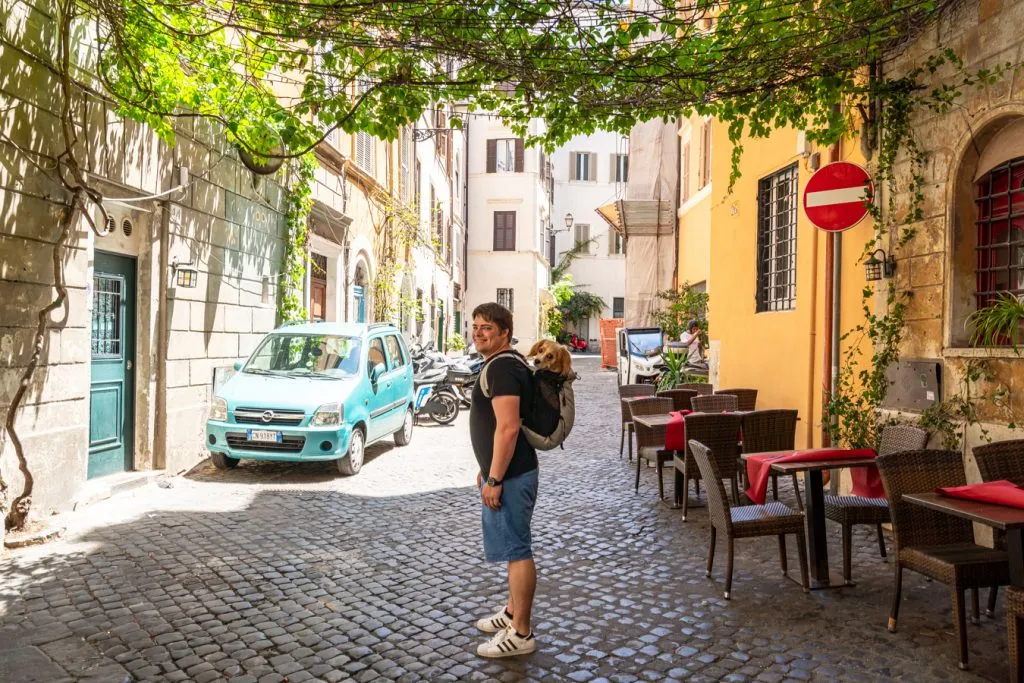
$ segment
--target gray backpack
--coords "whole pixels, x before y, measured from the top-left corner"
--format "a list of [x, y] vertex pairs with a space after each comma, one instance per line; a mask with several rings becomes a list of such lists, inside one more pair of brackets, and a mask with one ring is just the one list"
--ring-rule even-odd
[[562, 445], [573, 428], [575, 417], [575, 401], [573, 383], [579, 377], [575, 373], [567, 378], [563, 377], [545, 369], [534, 369], [520, 353], [513, 351], [502, 353], [487, 361], [481, 371], [479, 381], [481, 391], [485, 397], [491, 398], [488, 376], [488, 369], [495, 359], [502, 356], [509, 356], [514, 358], [530, 370], [533, 380], [533, 411], [523, 418], [521, 427], [529, 443], [538, 450], [551, 450]]

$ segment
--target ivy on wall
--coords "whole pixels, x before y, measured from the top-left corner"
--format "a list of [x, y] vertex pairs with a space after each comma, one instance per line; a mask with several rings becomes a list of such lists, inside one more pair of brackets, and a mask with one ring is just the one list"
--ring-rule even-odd
[[291, 181], [286, 191], [286, 205], [285, 220], [286, 224], [285, 245], [278, 288], [277, 309], [279, 323], [309, 319], [304, 302], [304, 281], [308, 259], [308, 218], [313, 205], [312, 190], [317, 162], [312, 152], [292, 160], [290, 165]]

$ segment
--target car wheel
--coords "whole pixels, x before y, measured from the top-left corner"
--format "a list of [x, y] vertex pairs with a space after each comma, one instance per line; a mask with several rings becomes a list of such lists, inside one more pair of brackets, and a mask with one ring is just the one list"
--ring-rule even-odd
[[239, 459], [230, 457], [218, 452], [210, 452], [210, 458], [215, 468], [222, 470], [234, 469], [239, 463]]
[[458, 398], [452, 393], [446, 391], [436, 395], [436, 399], [443, 404], [444, 408], [440, 411], [430, 413], [432, 419], [434, 419], [437, 423], [446, 425], [451, 423], [457, 418], [460, 408], [460, 404]]
[[363, 464], [365, 452], [365, 443], [363, 433], [359, 428], [353, 430], [347, 454], [342, 458], [337, 461], [337, 466], [341, 474], [345, 476], [351, 476], [357, 474], [360, 470]]
[[405, 418], [402, 429], [394, 433], [394, 439], [396, 446], [407, 446], [411, 441], [414, 423], [413, 409], [411, 407], [407, 409]]

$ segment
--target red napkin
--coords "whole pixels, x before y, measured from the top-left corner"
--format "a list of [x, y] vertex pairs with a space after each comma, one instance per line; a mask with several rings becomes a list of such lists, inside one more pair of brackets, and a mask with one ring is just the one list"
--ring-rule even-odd
[[672, 418], [666, 427], [665, 440], [665, 450], [685, 451], [686, 447], [685, 426], [684, 416], [693, 412], [687, 409], [682, 411], [671, 411], [670, 414]]
[[1018, 508], [1024, 508], [1024, 490], [1009, 480], [998, 480], [989, 482], [956, 487], [940, 488], [936, 489], [937, 493], [950, 497]]
[[[778, 462], [793, 462], [831, 460], [840, 460], [856, 458], [874, 459], [877, 453], [872, 449], [814, 449], [810, 450], [751, 455], [746, 461], [749, 486], [745, 493], [755, 504], [764, 504], [771, 465]], [[885, 497], [879, 478], [877, 489], [873, 489], [868, 486], [867, 478], [859, 488], [855, 477], [854, 486], [854, 494], [869, 497]], [[871, 495], [873, 490], [881, 490], [880, 495]], [[877, 468], [871, 467], [875, 475], [878, 476]], [[854, 468], [855, 472], [861, 468]]]

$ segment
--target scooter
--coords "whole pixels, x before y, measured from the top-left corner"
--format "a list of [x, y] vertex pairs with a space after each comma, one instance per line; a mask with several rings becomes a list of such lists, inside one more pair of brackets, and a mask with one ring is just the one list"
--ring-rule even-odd
[[415, 346], [411, 348], [414, 371], [414, 414], [416, 418], [426, 416], [440, 424], [450, 424], [457, 418], [460, 408], [460, 398], [450, 380], [448, 366], [438, 363], [436, 359], [426, 354], [421, 347]]
[[589, 346], [587, 341], [579, 337], [575, 333], [571, 333], [567, 341], [567, 345], [571, 351], [579, 352], [583, 353], [587, 352]]
[[476, 353], [461, 357], [451, 361], [449, 377], [456, 389], [463, 407], [470, 407], [474, 388], [485, 361], [481, 354]]

